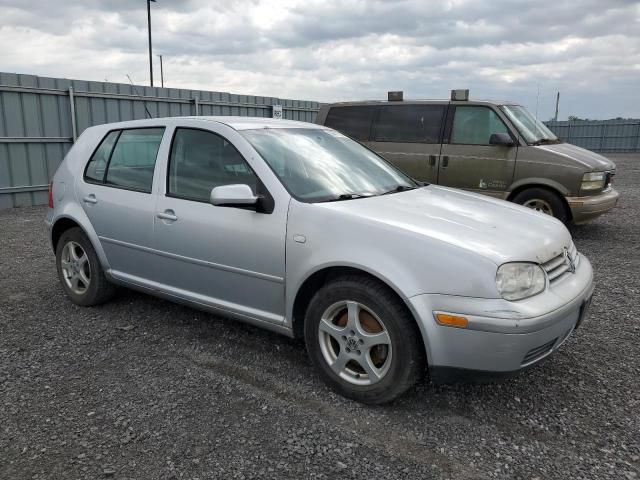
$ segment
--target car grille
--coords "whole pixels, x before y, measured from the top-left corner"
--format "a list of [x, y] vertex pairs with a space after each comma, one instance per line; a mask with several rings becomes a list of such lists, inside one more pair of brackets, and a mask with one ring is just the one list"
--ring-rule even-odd
[[[564, 252], [543, 264], [542, 263], [542, 268], [546, 271], [549, 281], [552, 284], [561, 279], [563, 275], [569, 271], [569, 265], [564, 256]], [[572, 242], [568, 252], [568, 254], [573, 259], [575, 267], [577, 268], [579, 264], [579, 256], [575, 246]]]
[[529, 351], [524, 357], [522, 361], [522, 365], [524, 365], [534, 361], [545, 355], [551, 351], [557, 339], [558, 338], [554, 338], [554, 339], [544, 344], [534, 348]]
[[605, 184], [604, 189], [605, 191], [610, 189], [612, 186], [613, 178], [615, 174], [615, 172], [606, 172], [605, 180]]

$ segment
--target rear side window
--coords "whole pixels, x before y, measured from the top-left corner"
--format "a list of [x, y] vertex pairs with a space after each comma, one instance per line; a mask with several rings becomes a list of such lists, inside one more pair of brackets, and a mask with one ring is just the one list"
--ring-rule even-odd
[[440, 133], [445, 109], [445, 105], [386, 105], [381, 110], [375, 128], [375, 141], [380, 142], [415, 143], [422, 143], [435, 144], [440, 143]]
[[84, 177], [90, 181], [102, 183], [104, 180], [107, 164], [115, 143], [120, 133], [119, 131], [112, 131], [104, 138], [100, 145], [96, 150], [87, 166]]
[[457, 106], [455, 110], [450, 144], [484, 145], [489, 145], [490, 136], [494, 133], [509, 133], [505, 125], [495, 112], [491, 108], [480, 106]]
[[84, 179], [92, 183], [101, 183], [111, 186], [151, 193], [153, 176], [157, 154], [165, 130], [162, 126], [157, 128], [149, 128], [118, 130], [109, 132], [94, 153], [85, 170]]
[[325, 126], [335, 129], [352, 138], [362, 141], [369, 141], [372, 122], [376, 107], [374, 106], [345, 106], [343, 107], [331, 107], [325, 121]]
[[119, 187], [147, 192], [151, 192], [154, 169], [157, 155], [165, 128], [147, 128], [141, 129], [124, 130], [118, 139], [108, 164], [106, 179], [106, 184]]
[[232, 144], [222, 137], [212, 132], [185, 128], [178, 128], [173, 139], [169, 165], [168, 182], [168, 195], [198, 201], [208, 202], [212, 188], [220, 186], [234, 184], [248, 184], [255, 195], [257, 184], [257, 177], [243, 157]]

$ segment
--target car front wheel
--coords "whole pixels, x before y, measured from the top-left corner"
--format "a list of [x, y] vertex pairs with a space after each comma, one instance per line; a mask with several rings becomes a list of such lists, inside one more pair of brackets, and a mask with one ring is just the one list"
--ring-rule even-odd
[[553, 192], [544, 188], [535, 187], [526, 189], [519, 193], [513, 198], [513, 202], [524, 206], [548, 215], [553, 216], [564, 223], [568, 221], [569, 217], [565, 206], [560, 196]]
[[323, 286], [313, 297], [308, 309], [305, 324], [305, 338], [309, 355], [326, 383], [343, 396], [368, 404], [379, 404], [393, 400], [413, 385], [420, 376], [425, 367], [420, 333], [412, 316], [398, 297], [384, 285], [367, 277], [355, 275], [342, 277]]

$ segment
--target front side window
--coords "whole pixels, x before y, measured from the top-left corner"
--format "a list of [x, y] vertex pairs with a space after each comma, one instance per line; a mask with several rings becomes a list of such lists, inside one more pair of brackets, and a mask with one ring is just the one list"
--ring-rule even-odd
[[269, 165], [289, 192], [300, 201], [315, 202], [349, 199], [361, 196], [370, 196], [399, 190], [416, 188], [416, 183], [389, 163], [360, 144], [335, 131], [324, 129], [286, 128], [263, 128], [265, 129], [247, 130], [241, 132]]
[[483, 145], [490, 145], [489, 141], [492, 134], [497, 133], [509, 133], [506, 126], [494, 111], [490, 108], [482, 106], [456, 106], [455, 111], [450, 144]]
[[445, 106], [441, 105], [387, 105], [381, 109], [375, 129], [375, 142], [418, 143], [434, 144], [439, 143], [440, 133]]
[[257, 187], [257, 177], [245, 160], [232, 144], [219, 135], [207, 131], [184, 128], [177, 128], [174, 138], [170, 158], [168, 180], [168, 195], [198, 201], [208, 202], [213, 188], [220, 186], [234, 184], [248, 184], [256, 195]]
[[105, 183], [108, 185], [147, 192], [151, 192], [154, 171], [157, 155], [165, 128], [145, 128], [126, 130], [122, 131], [113, 150], [108, 165]]
[[325, 122], [325, 126], [335, 129], [352, 138], [362, 141], [368, 141], [370, 136], [370, 132], [374, 114], [377, 107], [371, 106], [343, 106], [339, 107], [332, 107], [329, 111]]

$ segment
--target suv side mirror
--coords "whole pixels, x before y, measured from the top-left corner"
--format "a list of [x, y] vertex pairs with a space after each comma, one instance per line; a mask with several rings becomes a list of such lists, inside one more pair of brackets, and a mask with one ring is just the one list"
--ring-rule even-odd
[[514, 143], [511, 137], [508, 133], [494, 133], [490, 135], [489, 143], [490, 145], [513, 146]]
[[212, 189], [210, 196], [210, 203], [216, 206], [243, 207], [249, 207], [254, 206], [257, 204], [259, 197], [255, 196], [249, 186], [245, 184], [234, 184], [230, 185], [219, 186]]

